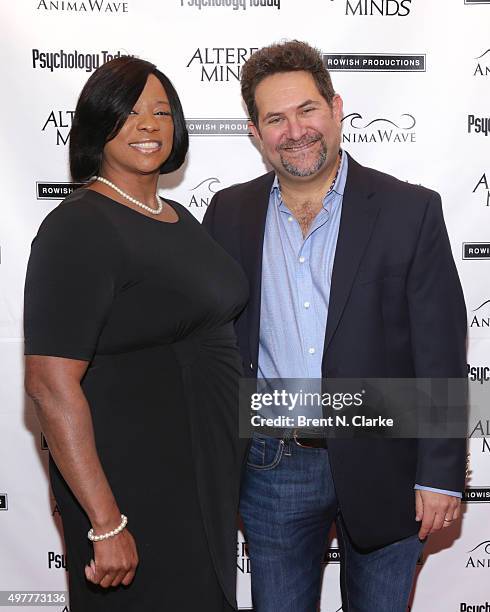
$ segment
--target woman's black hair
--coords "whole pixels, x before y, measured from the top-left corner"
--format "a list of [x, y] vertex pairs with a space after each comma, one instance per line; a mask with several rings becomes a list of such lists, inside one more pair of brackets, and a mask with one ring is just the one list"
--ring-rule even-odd
[[69, 152], [70, 170], [74, 181], [85, 181], [99, 173], [105, 144], [117, 135], [130, 113], [144, 88], [150, 73], [159, 79], [167, 95], [171, 109], [174, 127], [173, 146], [169, 157], [160, 168], [161, 175], [177, 170], [183, 164], [188, 148], [188, 134], [181, 104], [177, 93], [169, 79], [150, 62], [129, 56], [122, 56], [105, 63], [92, 74], [83, 88], [77, 103], [70, 134]]

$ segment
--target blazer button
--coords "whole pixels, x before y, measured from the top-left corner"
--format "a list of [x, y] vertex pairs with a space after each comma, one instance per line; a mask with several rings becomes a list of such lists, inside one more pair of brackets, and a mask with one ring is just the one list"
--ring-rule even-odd
[[253, 370], [253, 364], [254, 363], [250, 362], [250, 369]]

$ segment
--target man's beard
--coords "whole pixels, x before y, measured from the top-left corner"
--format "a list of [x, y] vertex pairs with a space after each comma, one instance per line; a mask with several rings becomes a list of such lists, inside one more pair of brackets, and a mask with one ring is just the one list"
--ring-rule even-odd
[[[312, 136], [307, 136], [298, 141], [287, 141], [281, 144], [278, 150], [282, 166], [291, 175], [299, 177], [307, 177], [316, 174], [323, 166], [327, 158], [327, 146], [322, 135], [317, 134]], [[284, 149], [304, 146], [319, 141], [322, 146], [317, 157], [311, 165], [307, 167], [299, 167], [284, 157], [282, 153]]]

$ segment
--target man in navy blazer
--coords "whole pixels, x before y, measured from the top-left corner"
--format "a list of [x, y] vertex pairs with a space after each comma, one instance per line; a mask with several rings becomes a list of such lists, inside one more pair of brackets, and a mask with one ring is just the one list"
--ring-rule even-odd
[[[273, 171], [254, 180], [225, 189], [214, 196], [203, 221], [209, 232], [245, 269], [250, 283], [250, 302], [235, 324], [247, 377], [256, 378], [466, 378], [466, 307], [444, 222], [440, 196], [434, 191], [397, 180], [389, 175], [362, 166], [341, 149], [342, 99], [335, 93], [319, 52], [303, 42], [292, 41], [260, 49], [242, 67], [242, 93], [250, 115], [251, 130]], [[321, 585], [321, 568], [330, 526], [335, 519], [342, 551], [341, 584], [345, 612], [405, 612], [417, 562], [425, 537], [459, 519], [461, 493], [464, 488], [466, 448], [465, 439], [309, 439], [286, 435], [280, 439], [261, 434], [253, 436], [242, 485], [241, 510], [251, 559], [252, 589], [255, 612], [311, 612], [317, 609]]]

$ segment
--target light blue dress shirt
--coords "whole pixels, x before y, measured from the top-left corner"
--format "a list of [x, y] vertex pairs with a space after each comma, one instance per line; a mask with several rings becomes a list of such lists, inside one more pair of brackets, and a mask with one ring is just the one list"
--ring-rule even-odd
[[[321, 367], [334, 259], [339, 230], [343, 197], [348, 171], [348, 155], [342, 154], [340, 168], [334, 185], [324, 198], [322, 208], [314, 220], [307, 234], [304, 238], [300, 225], [282, 200], [279, 181], [277, 175], [271, 189], [265, 228], [263, 251], [258, 370], [258, 377], [265, 379], [321, 379]], [[416, 485], [417, 489], [433, 491], [461, 497], [461, 493]]]

